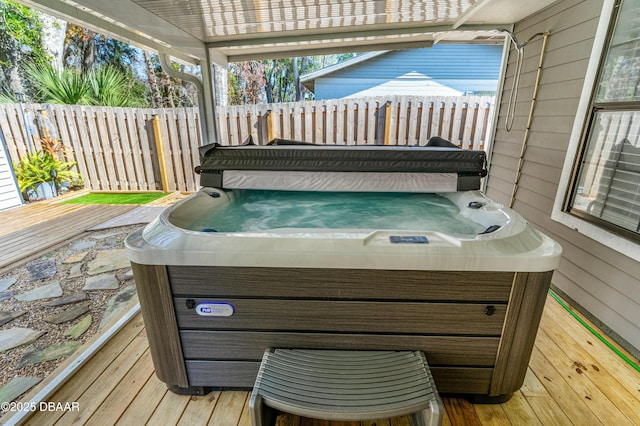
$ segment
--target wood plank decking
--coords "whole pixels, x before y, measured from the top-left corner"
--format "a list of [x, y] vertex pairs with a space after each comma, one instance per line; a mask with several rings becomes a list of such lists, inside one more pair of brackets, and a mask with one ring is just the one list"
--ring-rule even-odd
[[[550, 296], [547, 301], [524, 386], [508, 402], [497, 405], [471, 404], [466, 399], [449, 396], [443, 396], [446, 412], [444, 425], [640, 425], [640, 374], [580, 324]], [[25, 423], [31, 425], [78, 424], [113, 425], [190, 425], [249, 426], [248, 403], [249, 392], [239, 391], [214, 392], [202, 397], [181, 396], [171, 393], [155, 376], [141, 316], [139, 313], [64, 385], [46, 400], [53, 402], [77, 402], [80, 410], [63, 412], [37, 412]], [[306, 426], [335, 426], [336, 422], [328, 422], [283, 415], [279, 417], [279, 425]], [[376, 426], [398, 426], [406, 424], [406, 418], [375, 421]], [[362, 422], [363, 425], [371, 426], [373, 422]]]
[[8, 267], [16, 267], [18, 262], [28, 260], [34, 255], [53, 248], [59, 244], [77, 236], [92, 227], [129, 211], [136, 207], [135, 205], [68, 205], [43, 202], [20, 207], [0, 213], [0, 273]]

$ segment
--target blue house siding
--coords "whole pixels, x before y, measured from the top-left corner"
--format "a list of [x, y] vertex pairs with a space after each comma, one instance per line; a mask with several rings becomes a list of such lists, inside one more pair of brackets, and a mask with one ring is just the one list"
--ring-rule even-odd
[[470, 92], [496, 91], [501, 64], [502, 46], [492, 45], [436, 45], [430, 48], [391, 51], [362, 62], [320, 76], [315, 79], [315, 98], [319, 100], [359, 96], [368, 96], [394, 94], [421, 95], [460, 95]]

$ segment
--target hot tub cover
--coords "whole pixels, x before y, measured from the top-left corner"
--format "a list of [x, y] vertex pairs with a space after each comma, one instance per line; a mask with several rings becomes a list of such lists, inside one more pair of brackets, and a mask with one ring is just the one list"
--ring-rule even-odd
[[239, 146], [224, 146], [217, 144], [210, 144], [200, 148], [200, 163], [195, 172], [201, 175], [200, 182], [202, 186], [224, 188], [224, 171], [318, 172], [330, 174], [335, 172], [360, 173], [391, 173], [452, 174], [456, 181], [454, 187], [458, 190], [480, 189], [480, 179], [486, 175], [486, 155], [484, 151], [469, 150], [447, 147], [411, 146], [323, 145], [305, 143], [305, 142], [276, 139], [266, 145], [260, 146], [250, 143]]

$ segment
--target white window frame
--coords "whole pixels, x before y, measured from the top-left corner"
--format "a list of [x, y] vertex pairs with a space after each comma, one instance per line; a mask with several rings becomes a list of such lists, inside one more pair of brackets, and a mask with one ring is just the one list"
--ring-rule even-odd
[[602, 244], [635, 260], [640, 262], [640, 245], [632, 241], [622, 237], [592, 223], [563, 211], [565, 200], [570, 189], [575, 160], [578, 154], [583, 129], [590, 110], [590, 102], [592, 93], [595, 89], [595, 84], [603, 51], [606, 46], [606, 38], [613, 14], [614, 0], [605, 0], [602, 8], [593, 46], [577, 111], [573, 125], [568, 148], [553, 207], [551, 219], [564, 225]]

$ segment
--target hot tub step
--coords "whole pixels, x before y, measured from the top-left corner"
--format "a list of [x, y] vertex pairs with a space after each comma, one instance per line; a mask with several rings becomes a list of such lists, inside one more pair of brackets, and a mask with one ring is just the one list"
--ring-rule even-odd
[[415, 425], [441, 425], [443, 407], [424, 354], [418, 351], [358, 351], [336, 350], [266, 349], [250, 401], [252, 426], [270, 426], [275, 418], [274, 409], [301, 416], [325, 420], [366, 420], [411, 415]]

